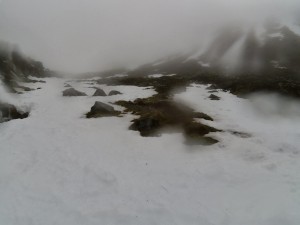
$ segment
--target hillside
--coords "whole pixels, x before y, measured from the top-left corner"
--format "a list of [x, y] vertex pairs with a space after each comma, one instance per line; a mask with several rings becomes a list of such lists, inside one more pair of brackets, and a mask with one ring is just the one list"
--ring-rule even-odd
[[0, 44], [0, 79], [12, 92], [16, 92], [16, 88], [27, 90], [18, 85], [18, 82], [28, 82], [33, 81], [29, 78], [30, 76], [37, 77], [45, 77], [49, 71], [44, 68], [43, 64], [39, 61], [34, 60], [24, 54], [15, 46], [5, 42], [1, 41]]

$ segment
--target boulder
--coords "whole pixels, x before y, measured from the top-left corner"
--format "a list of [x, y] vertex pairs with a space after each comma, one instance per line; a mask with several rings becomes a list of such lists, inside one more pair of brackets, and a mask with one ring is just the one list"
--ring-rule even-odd
[[73, 87], [69, 84], [65, 84], [64, 88], [65, 87], [68, 88], [66, 87], [71, 88]]
[[29, 113], [28, 112], [24, 112], [17, 110], [18, 109], [14, 106], [10, 104], [4, 103], [0, 103], [0, 123], [3, 122], [5, 122], [14, 119], [23, 119], [28, 117], [29, 115]]
[[208, 97], [212, 100], [220, 100], [221, 98], [219, 96], [212, 94]]
[[70, 88], [63, 91], [63, 96], [87, 96], [85, 93], [78, 91], [77, 90], [73, 88]]
[[115, 109], [111, 106], [107, 104], [97, 101], [96, 101], [94, 105], [91, 108], [90, 112], [89, 112], [86, 114], [87, 118], [107, 117], [108, 116], [117, 116], [121, 113], [119, 111], [113, 110]]
[[114, 90], [113, 90], [109, 92], [108, 96], [118, 95], [123, 94], [121, 92]]
[[96, 88], [96, 90], [94, 94], [92, 95], [95, 96], [107, 96], [105, 92], [101, 89], [100, 88]]

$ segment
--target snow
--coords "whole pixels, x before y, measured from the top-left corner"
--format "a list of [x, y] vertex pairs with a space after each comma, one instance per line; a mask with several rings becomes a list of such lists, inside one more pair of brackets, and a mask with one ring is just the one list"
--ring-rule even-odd
[[0, 81], [0, 102], [2, 101], [7, 103], [14, 104], [19, 103], [17, 99], [16, 100], [16, 95], [15, 95], [8, 93], [4, 86], [5, 85], [1, 82], [3, 81]]
[[116, 74], [114, 75], [106, 77], [109, 78], [119, 78], [126, 77], [129, 75], [127, 74]]
[[[45, 79], [46, 84], [32, 84], [33, 88], [41, 85], [42, 89], [26, 93], [20, 96], [23, 104], [33, 105], [29, 119], [15, 120], [0, 125], [0, 223], [7, 225], [69, 225], [127, 224], [134, 225], [163, 224], [210, 225], [214, 224], [247, 225], [298, 225], [300, 221], [300, 198], [299, 129], [298, 106], [290, 109], [288, 115], [290, 119], [280, 113], [269, 119], [268, 110], [260, 110], [258, 106], [265, 105], [255, 96], [251, 96], [251, 101], [238, 98], [228, 93], [219, 91], [220, 101], [212, 101], [207, 98], [210, 94], [204, 85], [194, 85], [188, 88], [186, 92], [176, 95], [175, 99], [190, 104], [196, 109], [211, 115], [216, 121], [207, 123], [225, 131], [212, 135], [221, 141], [217, 144], [210, 146], [186, 146], [181, 133], [165, 134], [160, 137], [143, 138], [137, 132], [128, 130], [132, 116], [91, 119], [86, 119], [82, 116], [88, 111], [95, 101], [110, 103], [120, 99], [131, 100], [141, 97], [151, 96], [155, 93], [152, 89], [130, 86], [115, 86], [97, 85], [106, 91], [113, 90], [121, 91], [123, 95], [104, 97], [92, 97], [93, 90], [90, 84], [82, 82], [71, 82], [78, 90], [86, 92], [89, 96], [85, 97], [62, 97], [64, 79], [53, 78]], [[245, 138], [235, 135], [231, 131], [248, 132], [252, 137]], [[278, 103], [267, 108], [272, 112], [278, 108]], [[268, 96], [266, 101], [270, 102], [274, 97]]]
[[198, 61], [199, 64], [203, 67], [210, 67], [210, 63], [205, 63], [201, 61]]
[[277, 32], [275, 33], [269, 34], [268, 36], [272, 38], [279, 38], [281, 41], [284, 37], [284, 36], [281, 32]]
[[167, 77], [174, 76], [177, 74], [166, 74], [168, 75], [162, 74], [152, 74], [147, 76], [150, 78], [158, 78], [166, 76]]
[[278, 61], [274, 60], [271, 61], [271, 62], [274, 68], [282, 69], [286, 69], [288, 67], [281, 66]]

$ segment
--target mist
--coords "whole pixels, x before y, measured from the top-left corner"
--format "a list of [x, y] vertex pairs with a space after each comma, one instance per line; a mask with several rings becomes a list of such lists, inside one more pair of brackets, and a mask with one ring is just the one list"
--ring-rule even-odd
[[84, 1], [76, 0], [71, 1], [67, 0], [1, 0], [0, 5], [0, 39], [19, 45], [24, 52], [34, 58], [43, 62], [45, 66], [51, 69], [69, 72], [78, 72], [97, 71], [117, 67], [132, 67], [155, 60], [168, 55], [180, 52], [186, 52], [205, 48], [205, 43], [210, 41], [217, 30], [227, 24], [242, 24], [246, 27], [261, 22], [268, 18], [275, 18], [279, 20], [300, 20], [296, 13], [300, 11], [300, 2], [295, 0], [282, 1], [278, 0], [213, 0], [180, 0], [176, 1], [166, 0], [88, 0]]

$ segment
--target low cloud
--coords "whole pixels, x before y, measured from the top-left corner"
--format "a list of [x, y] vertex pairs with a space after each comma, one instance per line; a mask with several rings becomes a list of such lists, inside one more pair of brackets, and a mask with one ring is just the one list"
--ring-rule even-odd
[[52, 69], [75, 72], [79, 72], [101, 70], [116, 66], [135, 66], [174, 53], [188, 51], [202, 47], [210, 39], [216, 30], [228, 23], [241, 23], [248, 25], [259, 23], [267, 18], [277, 18], [281, 20], [300, 20], [296, 15], [300, 8], [300, 1], [290, 0], [283, 1], [275, 0], [226, 0], [144, 0], [88, 0], [84, 1], [78, 0], [1, 0], [0, 5], [0, 27], [1, 31], [0, 38], [18, 44], [24, 51], [33, 57], [44, 62], [46, 66]]

